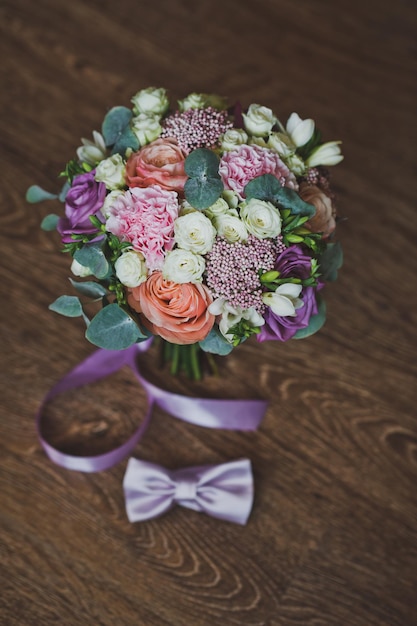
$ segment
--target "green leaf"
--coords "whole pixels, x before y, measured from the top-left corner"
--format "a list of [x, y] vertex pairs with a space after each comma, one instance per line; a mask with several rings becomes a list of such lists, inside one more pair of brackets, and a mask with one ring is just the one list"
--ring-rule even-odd
[[91, 273], [99, 279], [102, 279], [108, 276], [110, 267], [101, 247], [101, 243], [92, 243], [85, 245], [80, 249], [75, 252], [74, 257], [81, 265], [90, 269]]
[[233, 349], [233, 345], [228, 342], [218, 331], [213, 328], [208, 335], [204, 340], [199, 342], [201, 349], [207, 352], [224, 356], [230, 353]]
[[201, 210], [208, 208], [218, 200], [223, 190], [223, 184], [221, 180], [217, 178], [188, 178], [184, 186], [184, 191], [186, 199], [192, 207]]
[[319, 259], [319, 265], [322, 278], [326, 281], [334, 281], [337, 279], [338, 271], [342, 266], [343, 262], [343, 251], [340, 242], [333, 243], [328, 243], [323, 253]]
[[64, 184], [58, 197], [61, 202], [65, 202], [66, 196], [71, 186], [69, 182], [67, 180]]
[[255, 198], [273, 203], [283, 209], [289, 209], [292, 214], [298, 214], [304, 216], [312, 217], [315, 213], [315, 208], [311, 205], [303, 201], [295, 191], [286, 187], [282, 187], [278, 179], [271, 174], [265, 174], [251, 180], [245, 187], [244, 192], [247, 200]]
[[300, 339], [308, 337], [312, 335], [321, 329], [324, 324], [326, 320], [326, 306], [325, 302], [321, 296], [317, 294], [317, 298], [318, 314], [312, 315], [306, 328], [299, 329], [295, 334], [293, 338]]
[[129, 126], [133, 113], [128, 107], [118, 106], [109, 110], [103, 121], [102, 128], [102, 133], [107, 147], [108, 146], [113, 146], [119, 139], [128, 125]]
[[56, 194], [52, 194], [43, 189], [39, 185], [34, 185], [29, 187], [26, 193], [26, 201], [30, 203], [36, 203], [41, 202], [46, 200], [50, 200], [57, 199], [58, 196]]
[[186, 158], [184, 166], [185, 172], [188, 176], [193, 178], [210, 177], [214, 177], [221, 178], [218, 172], [220, 160], [218, 156], [213, 151], [206, 148], [198, 148], [190, 153]]
[[91, 321], [86, 331], [86, 337], [90, 342], [99, 347], [109, 350], [122, 350], [141, 340], [143, 340], [148, 337], [142, 333], [133, 319], [121, 308], [117, 304], [113, 303], [101, 309]]
[[63, 295], [49, 305], [49, 309], [55, 312], [68, 317], [78, 317], [83, 316], [83, 312], [81, 304], [79, 298], [75, 296], [71, 296]]
[[46, 216], [45, 217], [41, 223], [41, 229], [45, 231], [55, 231], [59, 220], [60, 219], [58, 215], [54, 214], [50, 214]]
[[129, 127], [126, 127], [118, 138], [112, 150], [112, 154], [118, 153], [125, 157], [126, 150], [130, 147], [133, 151], [137, 151], [139, 148], [139, 142], [136, 136]]
[[106, 296], [108, 292], [107, 289], [98, 283], [91, 281], [78, 282], [70, 278], [70, 281], [72, 285], [80, 294], [93, 299], [98, 299]]

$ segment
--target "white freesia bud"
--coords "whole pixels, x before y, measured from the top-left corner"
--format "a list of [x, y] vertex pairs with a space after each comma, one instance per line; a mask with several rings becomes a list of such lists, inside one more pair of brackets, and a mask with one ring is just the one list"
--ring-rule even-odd
[[314, 121], [312, 119], [308, 119], [302, 120], [297, 113], [292, 113], [287, 121], [286, 130], [295, 146], [298, 147], [304, 146], [312, 137], [314, 133], [315, 125]]
[[228, 203], [223, 198], [219, 198], [213, 205], [204, 210], [204, 214], [211, 219], [213, 219], [219, 215], [229, 212], [230, 210]]
[[178, 248], [167, 253], [164, 262], [162, 273], [164, 279], [179, 283], [194, 283], [201, 282], [203, 273], [205, 269], [205, 262], [202, 256], [191, 251]]
[[103, 136], [98, 131], [93, 131], [93, 141], [83, 138], [81, 140], [83, 145], [78, 148], [76, 152], [79, 160], [80, 161], [88, 164], [94, 166], [107, 157], [107, 150]]
[[239, 146], [248, 142], [248, 136], [246, 132], [242, 129], [229, 129], [224, 133], [220, 139], [221, 147], [222, 151], [230, 151], [235, 149], [239, 147]]
[[206, 254], [212, 248], [216, 234], [216, 231], [210, 220], [201, 212], [196, 211], [182, 216], [176, 219], [174, 226], [174, 233], [175, 241], [180, 248], [194, 252], [198, 254]]
[[132, 119], [132, 130], [139, 142], [140, 146], [142, 146], [155, 140], [159, 137], [162, 131], [162, 127], [160, 124], [160, 116], [155, 114], [141, 113]]
[[91, 275], [92, 273], [89, 267], [84, 266], [80, 264], [77, 260], [73, 259], [71, 266], [71, 272], [76, 276], [81, 277], [85, 277]]
[[243, 203], [240, 210], [240, 216], [246, 227], [249, 232], [260, 239], [277, 237], [281, 231], [281, 217], [279, 211], [272, 203], [253, 198], [247, 202]]
[[344, 159], [339, 146], [342, 141], [331, 141], [318, 146], [310, 155], [306, 161], [306, 165], [309, 167], [313, 167], [321, 165], [326, 166], [331, 166], [339, 163]]
[[168, 110], [169, 102], [167, 95], [167, 91], [163, 88], [158, 88], [151, 87], [144, 89], [135, 94], [131, 100], [133, 104], [133, 110], [136, 115], [142, 113], [153, 114], [161, 116]]
[[248, 232], [244, 224], [240, 218], [229, 214], [224, 214], [217, 216], [214, 220], [214, 224], [217, 230], [218, 235], [223, 237], [230, 243], [241, 241], [246, 241], [248, 237]]
[[248, 109], [246, 114], [243, 114], [244, 126], [246, 131], [250, 134], [256, 136], [265, 136], [269, 134], [276, 121], [276, 118], [270, 108], [257, 104], [251, 104]]
[[274, 132], [268, 137], [267, 147], [272, 150], [278, 153], [282, 157], [288, 157], [294, 153], [296, 148], [292, 141], [288, 135], [281, 132]]
[[138, 286], [146, 280], [147, 276], [147, 270], [144, 257], [141, 253], [131, 250], [129, 250], [122, 253], [122, 254], [116, 261], [114, 265], [117, 277], [124, 286], [134, 288]]
[[233, 340], [233, 334], [229, 332], [230, 328], [239, 323], [243, 319], [249, 322], [252, 327], [255, 328], [266, 324], [264, 319], [253, 306], [248, 309], [243, 309], [239, 307], [233, 307], [227, 302], [225, 298], [218, 298], [211, 303], [208, 308], [210, 314], [220, 317], [219, 326], [220, 331], [227, 341], [232, 342]]
[[126, 186], [125, 177], [125, 164], [120, 154], [115, 154], [110, 157], [100, 162], [96, 169], [95, 176], [95, 180], [99, 182], [103, 182], [109, 190], [114, 190], [123, 188]]
[[300, 294], [302, 289], [302, 285], [290, 283], [284, 283], [277, 288], [275, 292], [267, 292], [262, 295], [262, 300], [264, 304], [271, 308], [273, 313], [278, 316], [289, 316], [294, 317], [296, 314], [296, 310], [304, 305], [303, 301], [298, 297]]

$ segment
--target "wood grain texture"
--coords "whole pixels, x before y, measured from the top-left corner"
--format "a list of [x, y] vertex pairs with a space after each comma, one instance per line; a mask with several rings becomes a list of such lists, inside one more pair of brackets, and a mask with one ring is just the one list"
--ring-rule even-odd
[[[142, 0], [71, 0], [1, 0], [0, 5], [0, 119], [1, 141], [0, 230], [1, 340], [3, 363], [0, 375], [1, 394], [0, 623], [6, 625], [199, 626], [413, 626], [417, 621], [417, 564], [416, 281], [415, 72], [416, 10], [413, 2], [273, 0], [160, 0], [151, 4]], [[48, 304], [67, 289], [68, 258], [60, 254], [58, 240], [38, 227], [53, 205], [28, 206], [23, 198], [27, 187], [35, 183], [55, 191], [58, 174], [83, 138], [99, 127], [105, 111], [115, 104], [128, 105], [131, 94], [148, 85], [166, 86], [176, 98], [194, 91], [217, 92], [248, 103], [259, 102], [279, 111], [283, 119], [294, 110], [317, 121], [326, 139], [342, 138], [345, 161], [333, 172], [345, 262], [338, 281], [325, 289], [329, 320], [321, 332], [308, 340], [283, 344], [246, 342], [222, 364], [223, 381], [192, 389], [182, 381], [173, 382], [174, 390], [270, 399], [270, 406], [258, 433], [208, 431], [176, 421], [158, 410], [136, 453], [142, 458], [172, 467], [251, 457], [256, 485], [255, 506], [248, 525], [242, 528], [179, 508], [152, 522], [130, 525], [126, 519], [121, 486], [125, 463], [103, 473], [86, 475], [61, 469], [47, 460], [36, 438], [34, 416], [44, 393], [66, 372], [90, 352], [79, 320], [70, 321], [48, 312]], [[124, 440], [144, 415], [144, 395], [130, 372], [122, 371], [111, 380], [56, 400], [45, 417], [44, 428], [53, 442], [71, 453], [99, 453]], [[152, 380], [167, 382], [150, 354], [143, 365]]]

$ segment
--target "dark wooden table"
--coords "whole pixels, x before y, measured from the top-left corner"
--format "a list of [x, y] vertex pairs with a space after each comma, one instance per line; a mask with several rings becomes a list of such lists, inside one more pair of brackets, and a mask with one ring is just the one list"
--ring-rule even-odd
[[[247, 626], [410, 626], [417, 623], [417, 541], [416, 306], [415, 61], [416, 12], [412, 2], [273, 0], [162, 0], [158, 2], [94, 0], [0, 0], [1, 253], [1, 497], [0, 622], [5, 625]], [[223, 462], [245, 456], [252, 458], [256, 487], [255, 505], [248, 526], [242, 527], [179, 508], [156, 520], [130, 525], [125, 515], [122, 486], [125, 463], [97, 475], [66, 471], [48, 461], [36, 437], [34, 416], [43, 396], [55, 382], [93, 349], [84, 339], [81, 320], [70, 321], [47, 310], [48, 304], [68, 289], [69, 260], [59, 252], [59, 239], [38, 229], [41, 219], [54, 208], [25, 204], [25, 188], [34, 183], [56, 191], [57, 175], [83, 138], [99, 127], [105, 111], [116, 103], [127, 106], [133, 93], [149, 85], [164, 86], [178, 99], [193, 91], [221, 93], [248, 105], [259, 101], [286, 118], [293, 110], [316, 120], [326, 139], [343, 139], [344, 162], [334, 170], [332, 179], [342, 220], [337, 231], [346, 255], [338, 281], [325, 289], [329, 320], [322, 331], [306, 341], [242, 345], [223, 365], [222, 392], [243, 397], [256, 395], [272, 402], [258, 433], [210, 431], [187, 425], [156, 410], [151, 426], [135, 452], [140, 458], [174, 467], [192, 464]], [[128, 370], [109, 381], [80, 391], [53, 406], [44, 420], [52, 441], [71, 452], [100, 452], [123, 440], [143, 415], [144, 393]], [[147, 359], [150, 376], [161, 377], [151, 360]]]

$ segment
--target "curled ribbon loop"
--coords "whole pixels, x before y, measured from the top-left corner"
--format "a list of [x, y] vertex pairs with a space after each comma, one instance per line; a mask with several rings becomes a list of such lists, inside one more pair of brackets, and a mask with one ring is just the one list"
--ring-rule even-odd
[[176, 470], [168, 470], [158, 465], [136, 459], [130, 457], [123, 483], [127, 516], [130, 522], [144, 521], [164, 514], [176, 504], [217, 518], [244, 525], [247, 521], [252, 508], [254, 492], [251, 464], [247, 458], [218, 465], [199, 466]]

